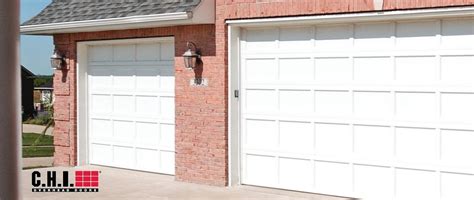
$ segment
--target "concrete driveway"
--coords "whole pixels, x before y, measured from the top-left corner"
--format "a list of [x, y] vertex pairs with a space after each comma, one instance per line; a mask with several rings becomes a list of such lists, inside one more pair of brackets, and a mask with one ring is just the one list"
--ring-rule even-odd
[[[220, 200], [224, 199], [229, 200], [257, 200], [257, 199], [270, 200], [350, 200], [346, 198], [335, 197], [304, 193], [247, 186], [225, 187], [215, 187], [174, 181], [174, 177], [164, 175], [111, 168], [96, 166], [84, 166], [86, 167], [66, 168], [57, 167], [25, 170], [22, 173], [22, 194], [24, 199], [52, 200], [55, 199], [115, 199], [151, 199], [164, 200], [181, 199], [200, 200], [211, 199]], [[47, 170], [57, 170], [58, 172], [66, 170], [72, 171], [77, 170], [82, 170], [85, 169], [100, 170], [100, 192], [96, 193], [35, 193], [31, 192], [31, 172], [38, 171], [45, 175]]]

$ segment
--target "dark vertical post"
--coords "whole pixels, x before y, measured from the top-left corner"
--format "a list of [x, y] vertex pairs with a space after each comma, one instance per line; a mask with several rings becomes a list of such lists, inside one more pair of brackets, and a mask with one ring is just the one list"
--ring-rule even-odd
[[19, 49], [19, 0], [2, 0], [0, 3], [0, 25], [2, 30], [0, 32], [0, 103], [0, 193], [0, 200], [13, 200], [20, 199], [19, 186], [20, 162], [20, 154], [21, 150], [20, 139], [21, 121], [20, 117], [21, 113], [20, 102], [21, 102], [20, 93], [20, 78]]

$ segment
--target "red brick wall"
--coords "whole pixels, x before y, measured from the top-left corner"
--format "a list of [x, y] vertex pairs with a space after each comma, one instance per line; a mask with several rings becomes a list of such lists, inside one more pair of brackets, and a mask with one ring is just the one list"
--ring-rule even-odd
[[[77, 124], [76, 86], [77, 82], [75, 65], [76, 59], [76, 41], [167, 36], [175, 36], [176, 114], [176, 180], [222, 186], [227, 184], [227, 64], [227, 27], [224, 23], [226, 19], [308, 15], [331, 13], [373, 11], [373, 0], [216, 0], [216, 25], [208, 25], [182, 26], [163, 28], [154, 28], [86, 33], [60, 34], [54, 36], [54, 42], [57, 48], [66, 53], [68, 65], [67, 70], [55, 71], [54, 83], [56, 99], [55, 106], [55, 143], [56, 147], [55, 158], [55, 165], [77, 165]], [[185, 41], [194, 41], [202, 50], [204, 55], [202, 76], [208, 79], [209, 83], [208, 87], [193, 87], [189, 85], [189, 80], [194, 77], [194, 73], [183, 69], [183, 64], [181, 55], [185, 50]], [[462, 5], [474, 5], [474, 0], [385, 0], [383, 9], [387, 10]]]
[[[55, 115], [56, 125], [54, 130], [56, 151], [55, 156], [55, 165], [77, 165], [77, 123], [76, 114], [77, 110], [76, 99], [76, 70], [75, 66], [76, 58], [76, 42], [81, 41], [168, 36], [174, 36], [175, 44], [176, 108], [176, 180], [223, 186], [227, 184], [227, 169], [226, 100], [225, 87], [226, 81], [225, 68], [222, 54], [217, 55], [215, 29], [214, 25], [196, 25], [194, 26], [181, 26], [165, 28], [156, 28], [85, 33], [62, 34], [54, 35], [54, 43], [60, 51], [66, 53], [68, 65], [67, 70], [55, 71], [55, 78], [54, 82], [56, 99], [55, 105]], [[193, 41], [202, 51], [203, 68], [202, 76], [208, 80], [208, 87], [198, 87], [190, 86], [189, 81], [195, 76], [195, 72], [184, 69], [181, 55], [186, 49], [186, 41]]]
[[441, 7], [448, 6], [472, 5], [474, 5], [474, 0], [416, 0], [418, 1], [410, 0], [385, 0], [383, 8], [386, 10], [402, 9], [421, 8]]

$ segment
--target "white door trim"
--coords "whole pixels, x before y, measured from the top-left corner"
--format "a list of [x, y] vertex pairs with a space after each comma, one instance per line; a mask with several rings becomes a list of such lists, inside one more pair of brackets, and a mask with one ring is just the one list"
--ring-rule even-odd
[[89, 164], [89, 158], [88, 123], [88, 114], [87, 110], [88, 106], [88, 97], [87, 93], [88, 89], [87, 81], [88, 71], [87, 73], [88, 65], [88, 47], [92, 45], [117, 44], [144, 43], [150, 42], [173, 41], [174, 45], [174, 37], [154, 37], [152, 38], [122, 39], [77, 42], [77, 55], [76, 68], [77, 72], [76, 77], [77, 82], [76, 89], [76, 93], [77, 97], [76, 99], [77, 111], [76, 115], [77, 123], [77, 152], [76, 150], [77, 158], [77, 165], [80, 166]]
[[[228, 172], [228, 178], [229, 186], [238, 185], [240, 184], [240, 143], [241, 145], [240, 138], [240, 103], [239, 98], [234, 95], [240, 95], [240, 64], [239, 60], [240, 54], [239, 55], [240, 49], [239, 45], [240, 41], [240, 27], [233, 27], [229, 26], [228, 29], [229, 34], [228, 41], [229, 46], [228, 59], [229, 59], [228, 70], [228, 116], [228, 160], [229, 165]], [[234, 94], [236, 90], [238, 93]]]

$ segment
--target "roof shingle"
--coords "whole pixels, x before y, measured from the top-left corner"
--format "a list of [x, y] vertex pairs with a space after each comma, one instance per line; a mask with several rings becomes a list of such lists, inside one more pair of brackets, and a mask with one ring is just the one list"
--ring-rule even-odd
[[52, 0], [54, 1], [50, 4], [37, 15], [31, 19], [23, 23], [22, 26], [68, 22], [91, 20], [114, 18], [145, 15], [170, 13], [181, 12], [190, 12], [199, 4], [201, 0]]

